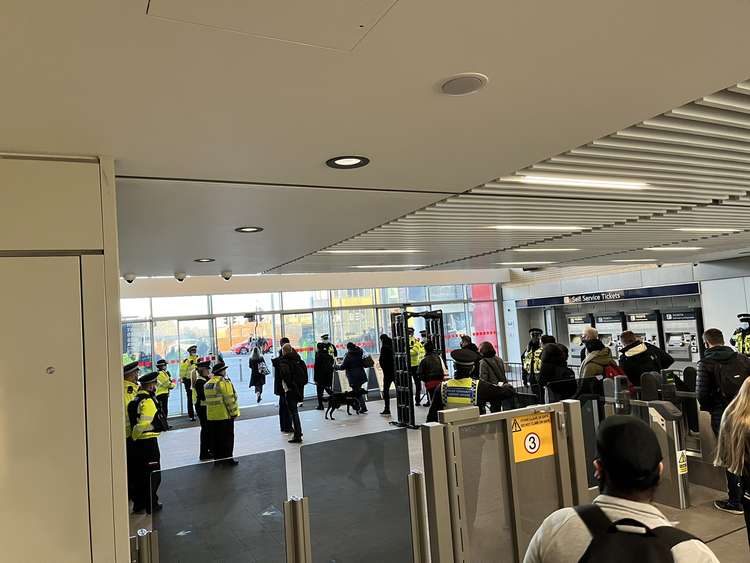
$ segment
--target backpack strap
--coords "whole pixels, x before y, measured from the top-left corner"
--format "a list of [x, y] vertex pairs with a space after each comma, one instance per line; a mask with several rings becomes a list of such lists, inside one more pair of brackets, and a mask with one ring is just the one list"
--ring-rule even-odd
[[700, 539], [689, 533], [671, 526], [662, 526], [652, 529], [653, 534], [663, 542], [670, 550], [677, 545], [686, 541], [695, 540], [701, 541]]
[[610, 528], [612, 523], [601, 508], [595, 504], [575, 506], [574, 509], [586, 526], [593, 537], [597, 537], [607, 533]]

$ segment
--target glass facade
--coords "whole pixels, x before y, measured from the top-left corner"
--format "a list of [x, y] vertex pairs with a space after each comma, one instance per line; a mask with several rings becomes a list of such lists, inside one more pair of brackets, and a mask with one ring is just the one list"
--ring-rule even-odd
[[[278, 342], [282, 336], [288, 337], [309, 368], [311, 383], [306, 390], [306, 396], [315, 396], [312, 374], [316, 345], [322, 334], [329, 334], [340, 355], [344, 355], [346, 343], [352, 341], [372, 355], [379, 352], [379, 334], [391, 334], [390, 314], [404, 304], [412, 311], [442, 310], [448, 352], [458, 347], [461, 335], [468, 334], [478, 344], [486, 340], [498, 347], [497, 303], [494, 284], [422, 286], [303, 291], [293, 292], [127, 299], [121, 299], [123, 362], [138, 360], [144, 369], [153, 369], [154, 361], [165, 358], [172, 376], [177, 382], [177, 387], [170, 395], [170, 415], [185, 414], [187, 397], [179, 381], [179, 364], [189, 345], [197, 345], [199, 356], [219, 356], [229, 365], [229, 375], [235, 384], [242, 408], [259, 403], [254, 389], [249, 386], [251, 374], [248, 361], [254, 347], [259, 348], [271, 373], [266, 379], [260, 402], [264, 404], [275, 403], [271, 359], [278, 354]], [[424, 320], [415, 317], [411, 324], [417, 333], [424, 328]]]

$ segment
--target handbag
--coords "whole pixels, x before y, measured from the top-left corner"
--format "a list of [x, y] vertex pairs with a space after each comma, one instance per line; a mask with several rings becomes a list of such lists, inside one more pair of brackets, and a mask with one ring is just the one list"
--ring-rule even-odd
[[373, 356], [367, 355], [363, 357], [362, 362], [364, 367], [366, 368], [370, 368], [374, 367], [374, 361], [372, 357]]
[[259, 373], [263, 376], [267, 376], [271, 373], [268, 367], [265, 362], [266, 361], [264, 361], [259, 364], [258, 369]]

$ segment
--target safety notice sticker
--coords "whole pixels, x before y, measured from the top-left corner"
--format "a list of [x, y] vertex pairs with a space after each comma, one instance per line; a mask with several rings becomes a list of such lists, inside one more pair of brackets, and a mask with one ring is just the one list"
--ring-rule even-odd
[[513, 435], [514, 452], [515, 462], [517, 463], [554, 455], [554, 448], [551, 413], [536, 413], [514, 418], [512, 421], [511, 428]]
[[678, 474], [683, 475], [688, 473], [688, 465], [687, 458], [685, 449], [678, 452]]

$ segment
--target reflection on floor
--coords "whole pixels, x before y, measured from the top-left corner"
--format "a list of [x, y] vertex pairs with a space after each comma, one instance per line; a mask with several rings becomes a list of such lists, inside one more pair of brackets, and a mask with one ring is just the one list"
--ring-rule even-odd
[[[743, 518], [714, 510], [712, 501], [726, 495], [700, 486], [691, 486], [692, 508], [682, 511], [659, 505], [663, 513], [683, 529], [699, 537], [708, 543], [722, 563], [745, 563], [750, 560], [750, 556]], [[287, 442], [290, 436], [280, 433], [277, 416], [238, 421], [235, 427], [235, 455], [239, 456], [275, 450], [285, 450], [286, 459], [288, 496], [302, 496], [301, 479], [300, 447]], [[335, 421], [324, 420], [322, 411], [306, 411], [300, 413], [304, 432], [304, 442], [308, 444], [352, 436], [377, 432], [391, 428], [387, 423], [391, 418], [377, 414], [383, 409], [383, 401], [369, 401], [369, 414], [347, 416], [345, 411], [337, 411]], [[167, 469], [198, 463], [198, 442], [199, 428], [185, 428], [164, 433], [159, 441], [162, 457], [162, 468]], [[418, 471], [423, 471], [421, 440], [418, 431], [408, 431], [411, 468]], [[133, 534], [138, 528], [150, 528], [150, 518], [146, 516], [131, 515], [131, 529]], [[427, 408], [417, 408], [417, 423], [423, 423], [427, 413]]]

